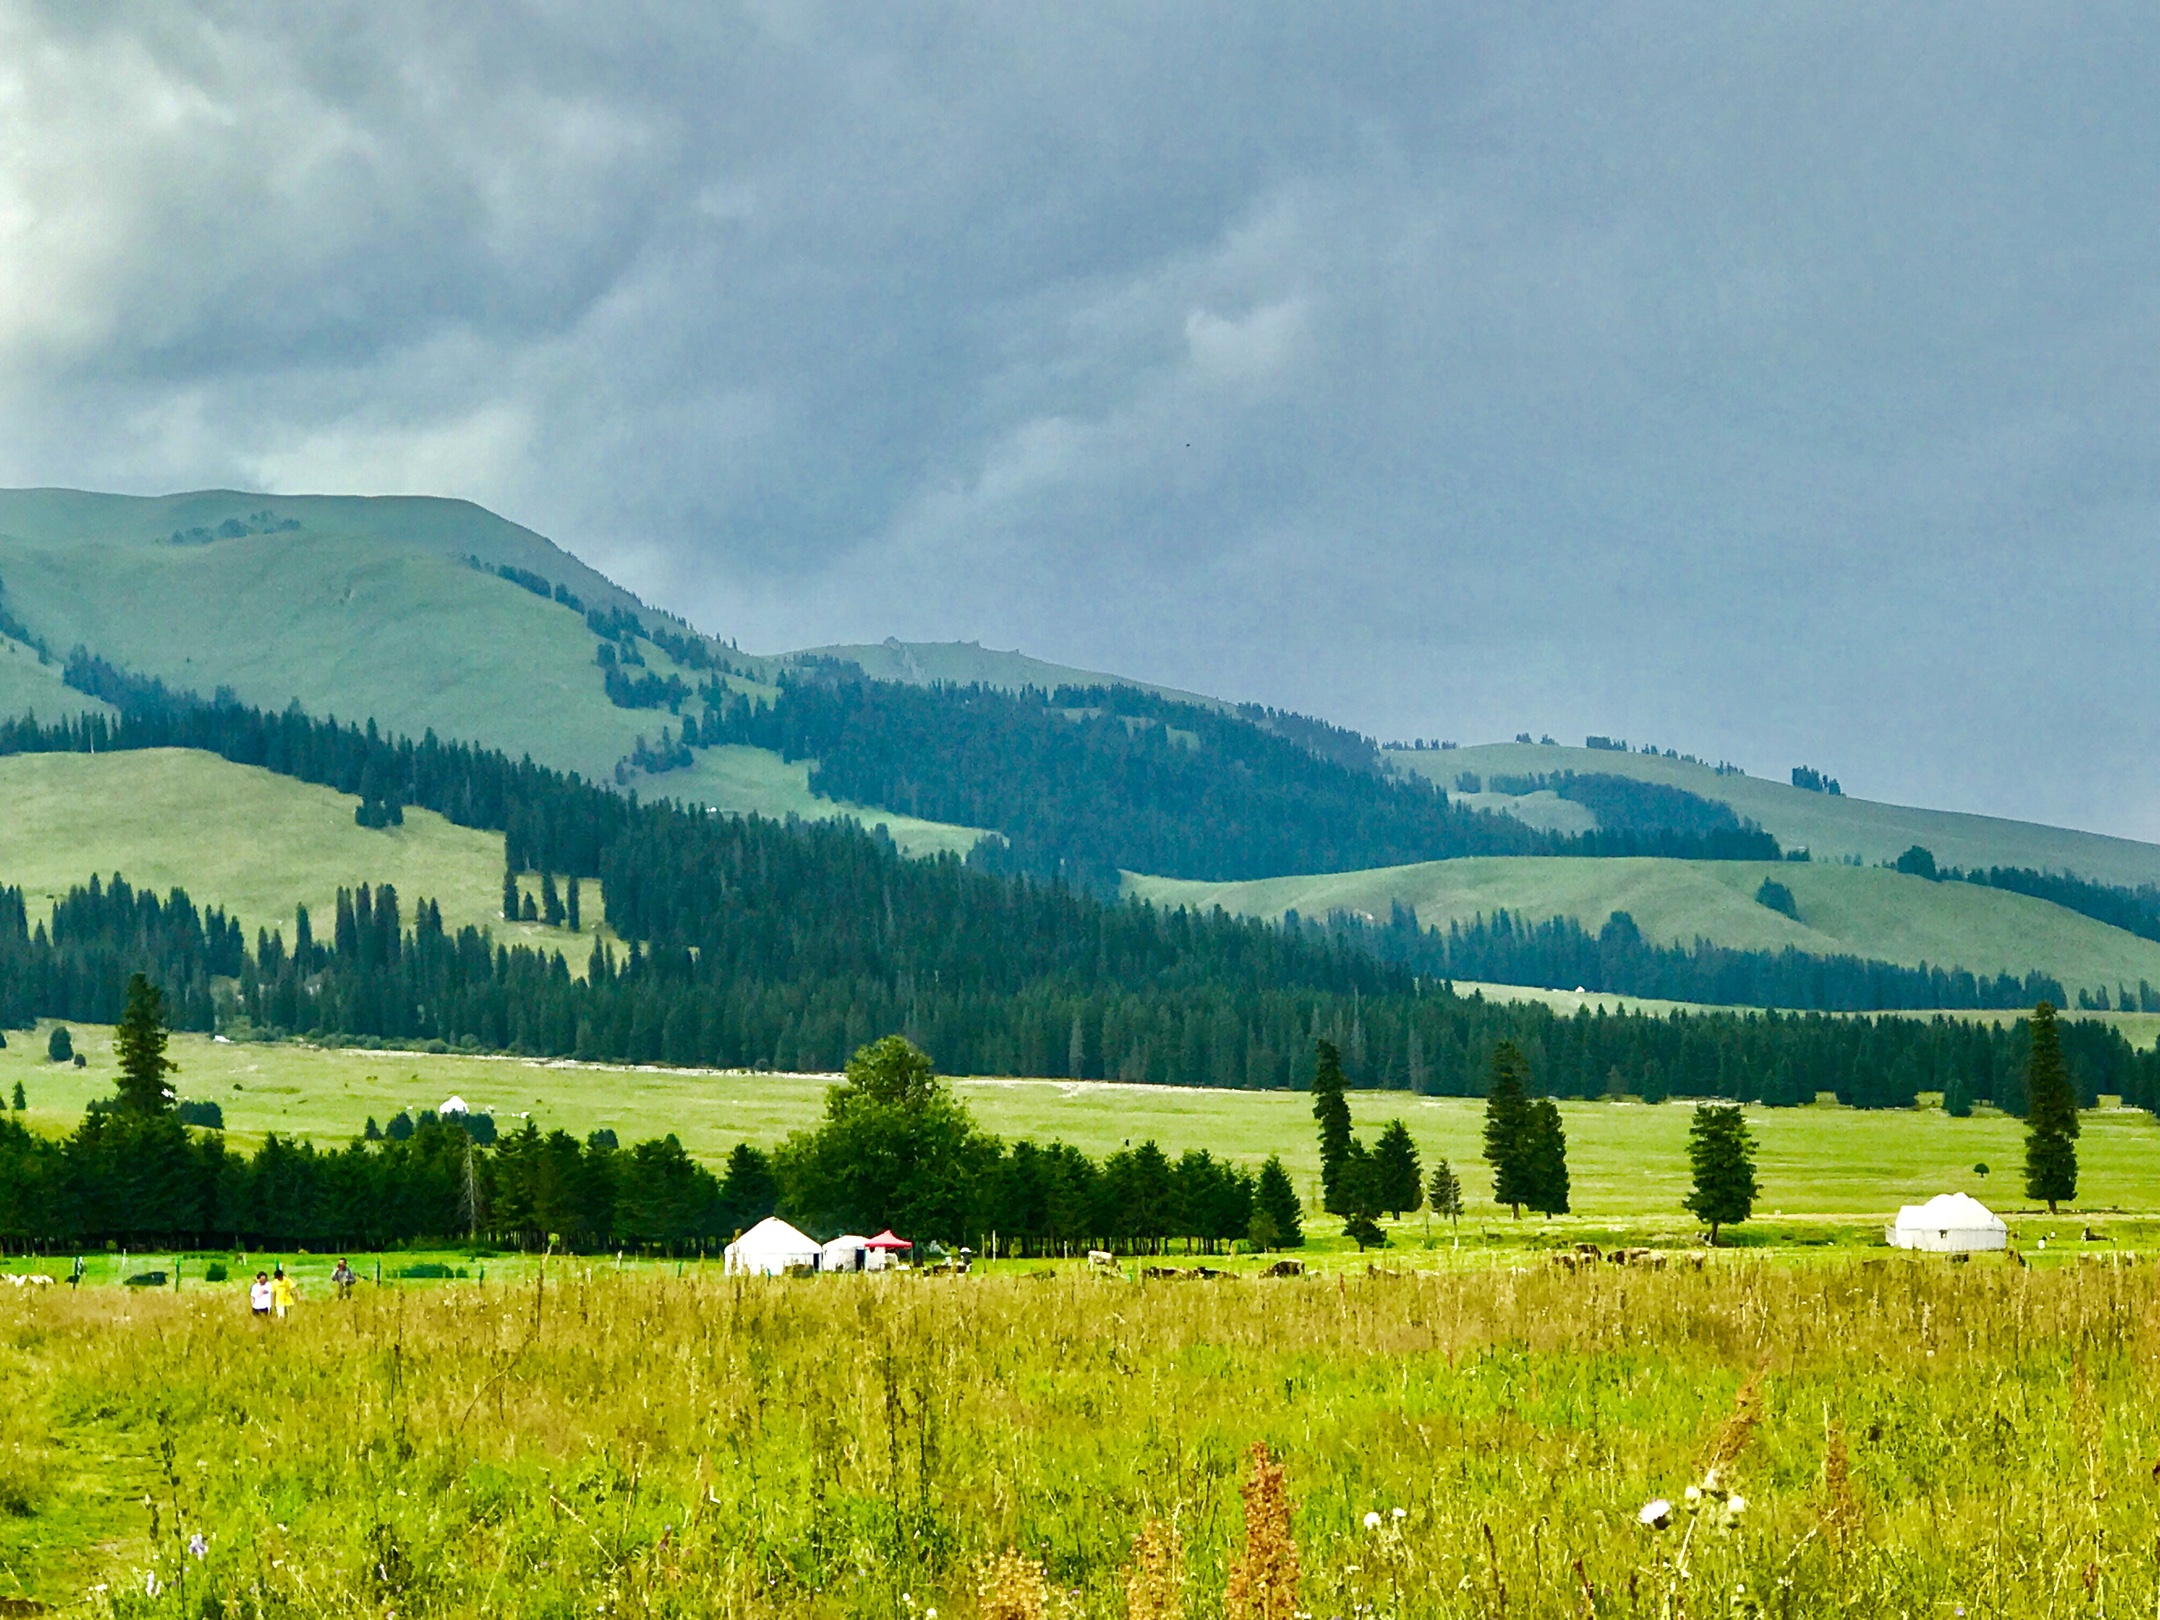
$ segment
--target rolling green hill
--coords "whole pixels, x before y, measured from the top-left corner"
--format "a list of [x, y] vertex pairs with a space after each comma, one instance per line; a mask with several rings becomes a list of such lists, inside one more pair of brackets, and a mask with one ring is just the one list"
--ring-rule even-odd
[[[1568, 915], [1594, 933], [1614, 911], [1626, 911], [1651, 942], [1689, 945], [1698, 937], [1736, 949], [1777, 951], [1789, 946], [1813, 955], [1847, 954], [1914, 966], [1922, 962], [1986, 973], [2052, 973], [2071, 991], [2160, 981], [2160, 945], [2041, 900], [1961, 883], [1936, 883], [1886, 870], [1818, 864], [1514, 857], [1466, 859], [1348, 873], [1236, 883], [1202, 883], [1129, 876], [1127, 890], [1152, 900], [1278, 918], [1289, 908], [1314, 919], [1340, 909], [1385, 921], [1393, 903], [1410, 904], [1427, 927], [1505, 911], [1533, 922]], [[1797, 900], [1798, 921], [1758, 904], [1752, 896], [1766, 875], [1788, 885]]]
[[[35, 489], [0, 492], [0, 585], [8, 611], [58, 655], [78, 644], [126, 669], [206, 694], [224, 686], [249, 704], [374, 721], [391, 732], [471, 740], [600, 780], [637, 747], [680, 725], [666, 710], [618, 708], [609, 698], [594, 654], [600, 642], [580, 613], [466, 561], [512, 566], [566, 587], [589, 607], [625, 609], [681, 635], [689, 628], [646, 606], [546, 539], [467, 502], [421, 498], [276, 497], [223, 491], [144, 499]], [[693, 770], [630, 778], [639, 791], [746, 812], [848, 815], [851, 808], [813, 799], [802, 782], [808, 766], [706, 756]], [[48, 719], [105, 706], [70, 690], [20, 642], [0, 639], [0, 715], [33, 711]], [[968, 848], [979, 833], [875, 813], [908, 848]], [[699, 679], [647, 641], [641, 649], [652, 674]], [[778, 664], [728, 652], [731, 663], [758, 672]]]
[[222, 907], [242, 922], [250, 939], [257, 927], [281, 929], [290, 941], [295, 905], [305, 903], [319, 932], [328, 933], [337, 888], [392, 882], [409, 917], [418, 898], [434, 899], [452, 931], [466, 924], [493, 930], [499, 940], [560, 948], [578, 971], [590, 950], [590, 929], [605, 922], [599, 884], [583, 888], [587, 935], [500, 920], [503, 835], [456, 826], [429, 811], [409, 809], [402, 826], [373, 830], [356, 826], [354, 797], [191, 750], [158, 749], [106, 755], [46, 754], [0, 757], [0, 883], [23, 886], [34, 917], [48, 914], [53, 900], [91, 877], [122, 873], [136, 888], [184, 887], [199, 905]]
[[[1397, 768], [1423, 773], [1452, 791], [1459, 773], [1471, 770], [1487, 781], [1495, 774], [1526, 775], [1566, 771], [1619, 775], [1673, 786], [1730, 805], [1738, 815], [1756, 821], [1788, 848], [1807, 848], [1817, 864], [1855, 857], [1870, 865], [1893, 860], [1915, 843], [1931, 850], [1940, 865], [1965, 867], [2011, 866], [2070, 873], [2100, 883], [2134, 886], [2160, 882], [2160, 845], [1985, 816], [1914, 808], [1806, 791], [1787, 784], [1743, 775], [1720, 775], [1704, 765], [1637, 753], [1525, 744], [1490, 744], [1441, 751], [1389, 749], [1384, 758]], [[1524, 819], [1565, 830], [1579, 830], [1550, 821], [1542, 801], [1565, 804], [1541, 793]], [[1514, 809], [1508, 797], [1489, 793], [1468, 800], [1479, 808]]]

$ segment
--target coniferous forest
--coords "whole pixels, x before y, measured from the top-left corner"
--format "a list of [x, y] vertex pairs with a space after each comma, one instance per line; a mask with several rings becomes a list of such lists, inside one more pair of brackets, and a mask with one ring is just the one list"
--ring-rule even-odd
[[1775, 839], [1696, 795], [1603, 777], [1581, 779], [1584, 803], [1627, 812], [1622, 824], [1578, 836], [1544, 833], [1510, 817], [1459, 807], [1423, 778], [1384, 773], [1368, 743], [1364, 768], [1340, 730], [1265, 711], [1235, 712], [1173, 700], [1125, 686], [1010, 693], [988, 687], [910, 686], [821, 670], [786, 678], [773, 705], [707, 687], [708, 709], [693, 742], [747, 744], [815, 762], [810, 783], [821, 795], [997, 832], [1003, 837], [976, 852], [979, 865], [1110, 892], [1121, 869], [1179, 878], [1228, 880], [1369, 868], [1470, 855], [1654, 855], [1695, 859], [1778, 859]]

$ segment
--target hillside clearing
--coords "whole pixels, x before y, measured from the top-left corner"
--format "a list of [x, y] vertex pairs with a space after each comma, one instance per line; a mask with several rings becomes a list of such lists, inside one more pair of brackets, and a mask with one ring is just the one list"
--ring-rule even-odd
[[[1915, 843], [1931, 850], [1939, 865], [1969, 868], [2003, 865], [2072, 873], [2096, 882], [2133, 886], [2160, 882], [2160, 845], [1988, 816], [1900, 806], [1803, 790], [1783, 782], [1744, 775], [1719, 775], [1710, 767], [1645, 754], [1526, 744], [1486, 744], [1448, 750], [1389, 750], [1385, 757], [1393, 766], [1424, 774], [1451, 792], [1461, 771], [1476, 771], [1489, 787], [1494, 774], [1525, 775], [1565, 771], [1619, 775], [1673, 786], [1730, 805], [1739, 816], [1757, 821], [1787, 848], [1808, 848], [1817, 864], [1857, 857], [1866, 864], [1890, 862]], [[1504, 809], [1505, 797], [1489, 794], [1472, 802]]]
[[[1643, 858], [1481, 857], [1354, 872], [1222, 884], [1127, 875], [1127, 891], [1151, 900], [1278, 919], [1290, 908], [1317, 920], [1338, 909], [1386, 922], [1395, 903], [1413, 906], [1424, 927], [1470, 922], [1502, 910], [1531, 923], [1566, 915], [1594, 934], [1616, 910], [1627, 912], [1650, 941], [1690, 946], [1698, 937], [1734, 949], [1840, 955], [2021, 976], [2035, 969], [2057, 976], [2070, 991], [2160, 983], [2160, 945], [2044, 901], [1974, 885], [1932, 882], [1887, 870], [1812, 863], [1700, 862]], [[1766, 876], [1788, 886], [1797, 900], [1798, 921], [1756, 902], [1753, 895]]]
[[[119, 873], [138, 889], [184, 888], [199, 906], [219, 906], [242, 922], [251, 941], [256, 928], [280, 929], [290, 941], [296, 904], [307, 904], [317, 934], [329, 933], [337, 888], [391, 882], [398, 890], [409, 923], [415, 902], [432, 898], [442, 909], [446, 927], [490, 929], [502, 943], [526, 942], [563, 951], [579, 971], [591, 947], [590, 935], [501, 920], [503, 835], [454, 825], [435, 813], [408, 807], [403, 826], [374, 830], [355, 824], [356, 797], [192, 750], [158, 749], [112, 754], [26, 754], [0, 758], [0, 883], [22, 886], [35, 918], [73, 886]], [[588, 881], [582, 894], [588, 929], [605, 922], [600, 885]]]

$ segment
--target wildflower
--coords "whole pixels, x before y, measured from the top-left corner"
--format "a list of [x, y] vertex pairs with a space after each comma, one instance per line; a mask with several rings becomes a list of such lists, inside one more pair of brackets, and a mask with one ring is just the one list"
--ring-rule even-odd
[[1701, 1487], [1691, 1484], [1684, 1490], [1684, 1500], [1692, 1507], [1700, 1503], [1703, 1493]]
[[1714, 1491], [1718, 1489], [1719, 1481], [1719, 1471], [1715, 1466], [1706, 1471], [1701, 1487], [1707, 1491]]
[[1377, 1511], [1368, 1511], [1364, 1516], [1363, 1524], [1368, 1531], [1377, 1530], [1382, 1523], [1381, 1516]]
[[156, 1598], [162, 1591], [162, 1587], [153, 1570], [146, 1573], [145, 1586], [145, 1597]]
[[197, 1532], [191, 1536], [187, 1549], [188, 1553], [199, 1560], [206, 1557], [207, 1549], [207, 1542], [205, 1537], [201, 1532]]
[[1745, 1498], [1737, 1494], [1727, 1496], [1724, 1505], [1724, 1512], [1728, 1518], [1737, 1518], [1745, 1511], [1746, 1505]]
[[1667, 1499], [1657, 1498], [1645, 1504], [1638, 1512], [1638, 1523], [1651, 1529], [1663, 1529], [1669, 1524], [1672, 1512], [1672, 1504]]
[[1406, 1510], [1400, 1507], [1397, 1507], [1392, 1510], [1392, 1517], [1399, 1523], [1407, 1517]]

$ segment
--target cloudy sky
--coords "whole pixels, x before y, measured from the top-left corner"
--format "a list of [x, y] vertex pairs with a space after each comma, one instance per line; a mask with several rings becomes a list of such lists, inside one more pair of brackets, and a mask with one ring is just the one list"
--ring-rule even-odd
[[91, 8], [0, 3], [0, 481], [152, 491], [208, 486], [468, 495], [549, 534], [649, 597], [759, 650], [854, 639], [964, 639], [1322, 713], [1386, 737], [1622, 734], [1777, 772], [1812, 761], [1860, 792], [2160, 837], [2160, 98], [2160, 15], [2145, 7], [1664, 6], [914, 5], [275, 6]]

